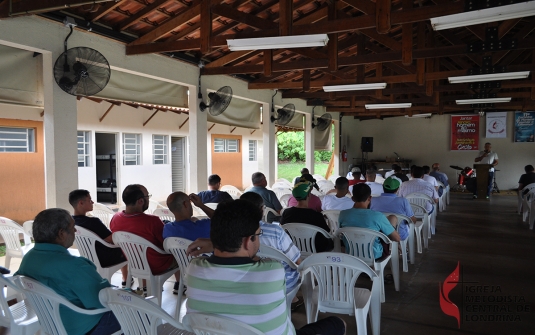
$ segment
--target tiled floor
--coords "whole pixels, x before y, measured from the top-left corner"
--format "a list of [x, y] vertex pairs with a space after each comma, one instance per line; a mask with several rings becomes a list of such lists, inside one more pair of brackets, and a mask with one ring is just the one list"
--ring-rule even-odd
[[[395, 292], [393, 284], [386, 284], [386, 302], [382, 304], [381, 334], [437, 334], [535, 334], [535, 233], [527, 228], [516, 211], [516, 196], [495, 196], [489, 201], [472, 200], [469, 194], [455, 193], [451, 195], [451, 205], [438, 216], [436, 234], [429, 242], [429, 249], [417, 255], [415, 264], [409, 264], [409, 273], [401, 272], [401, 287], [399, 292]], [[461, 322], [459, 327], [456, 318], [443, 314], [439, 300], [439, 288], [459, 263], [461, 267], [461, 281], [449, 294], [449, 298], [460, 310]], [[177, 297], [171, 293], [174, 279], [165, 283], [162, 306], [171, 316], [175, 313]], [[297, 328], [306, 323], [305, 310], [304, 305], [292, 314], [292, 321]], [[354, 317], [342, 316], [348, 325], [347, 334], [356, 334]], [[11, 271], [16, 271], [21, 259], [12, 259]], [[112, 279], [112, 285], [120, 285], [120, 274], [116, 273]], [[320, 312], [320, 319], [327, 315]]]

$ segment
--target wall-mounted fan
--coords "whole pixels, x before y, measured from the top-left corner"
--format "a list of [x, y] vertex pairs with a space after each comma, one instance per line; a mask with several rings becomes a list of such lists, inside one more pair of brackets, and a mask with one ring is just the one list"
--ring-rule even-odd
[[77, 96], [91, 96], [101, 91], [107, 84], [111, 75], [110, 65], [104, 56], [99, 52], [91, 48], [83, 47], [76, 47], [67, 50], [67, 41], [73, 30], [72, 25], [70, 25], [71, 31], [64, 41], [64, 51], [57, 59], [54, 66], [54, 78], [62, 90], [69, 94]]
[[278, 120], [278, 124], [281, 125], [287, 125], [292, 119], [295, 113], [295, 108], [294, 104], [289, 103], [291, 104], [286, 104], [283, 108], [277, 109], [275, 113], [271, 117], [271, 121], [272, 123]]
[[317, 106], [314, 106], [312, 112], [312, 128], [316, 128], [320, 131], [324, 131], [331, 126], [332, 122], [332, 115], [328, 113], [323, 114], [323, 115], [316, 119], [318, 123], [313, 123], [315, 122], [314, 117], [314, 108]]
[[202, 101], [199, 105], [200, 110], [203, 112], [208, 108], [209, 112], [212, 116], [217, 116], [224, 112], [229, 105], [231, 101], [233, 93], [231, 86], [225, 86], [220, 88], [217, 92], [212, 92], [207, 95], [210, 101], [208, 105], [203, 102]]

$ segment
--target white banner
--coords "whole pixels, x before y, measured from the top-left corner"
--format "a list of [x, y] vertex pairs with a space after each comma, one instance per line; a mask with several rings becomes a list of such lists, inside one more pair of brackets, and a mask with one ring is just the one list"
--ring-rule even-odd
[[507, 112], [495, 112], [491, 113], [486, 113], [486, 138], [506, 138], [506, 132]]

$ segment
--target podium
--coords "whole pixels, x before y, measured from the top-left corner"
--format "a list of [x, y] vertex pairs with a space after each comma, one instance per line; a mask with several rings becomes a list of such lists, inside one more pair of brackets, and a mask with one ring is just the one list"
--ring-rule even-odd
[[476, 172], [476, 191], [477, 199], [486, 199], [488, 189], [489, 185], [489, 169], [494, 166], [491, 164], [474, 164], [473, 166]]

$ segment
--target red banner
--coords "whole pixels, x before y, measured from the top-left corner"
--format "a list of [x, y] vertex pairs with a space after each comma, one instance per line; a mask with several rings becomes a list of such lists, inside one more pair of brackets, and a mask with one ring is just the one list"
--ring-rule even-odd
[[479, 125], [480, 119], [479, 115], [451, 115], [451, 146], [450, 150], [460, 150], [464, 151], [471, 150], [479, 150]]

